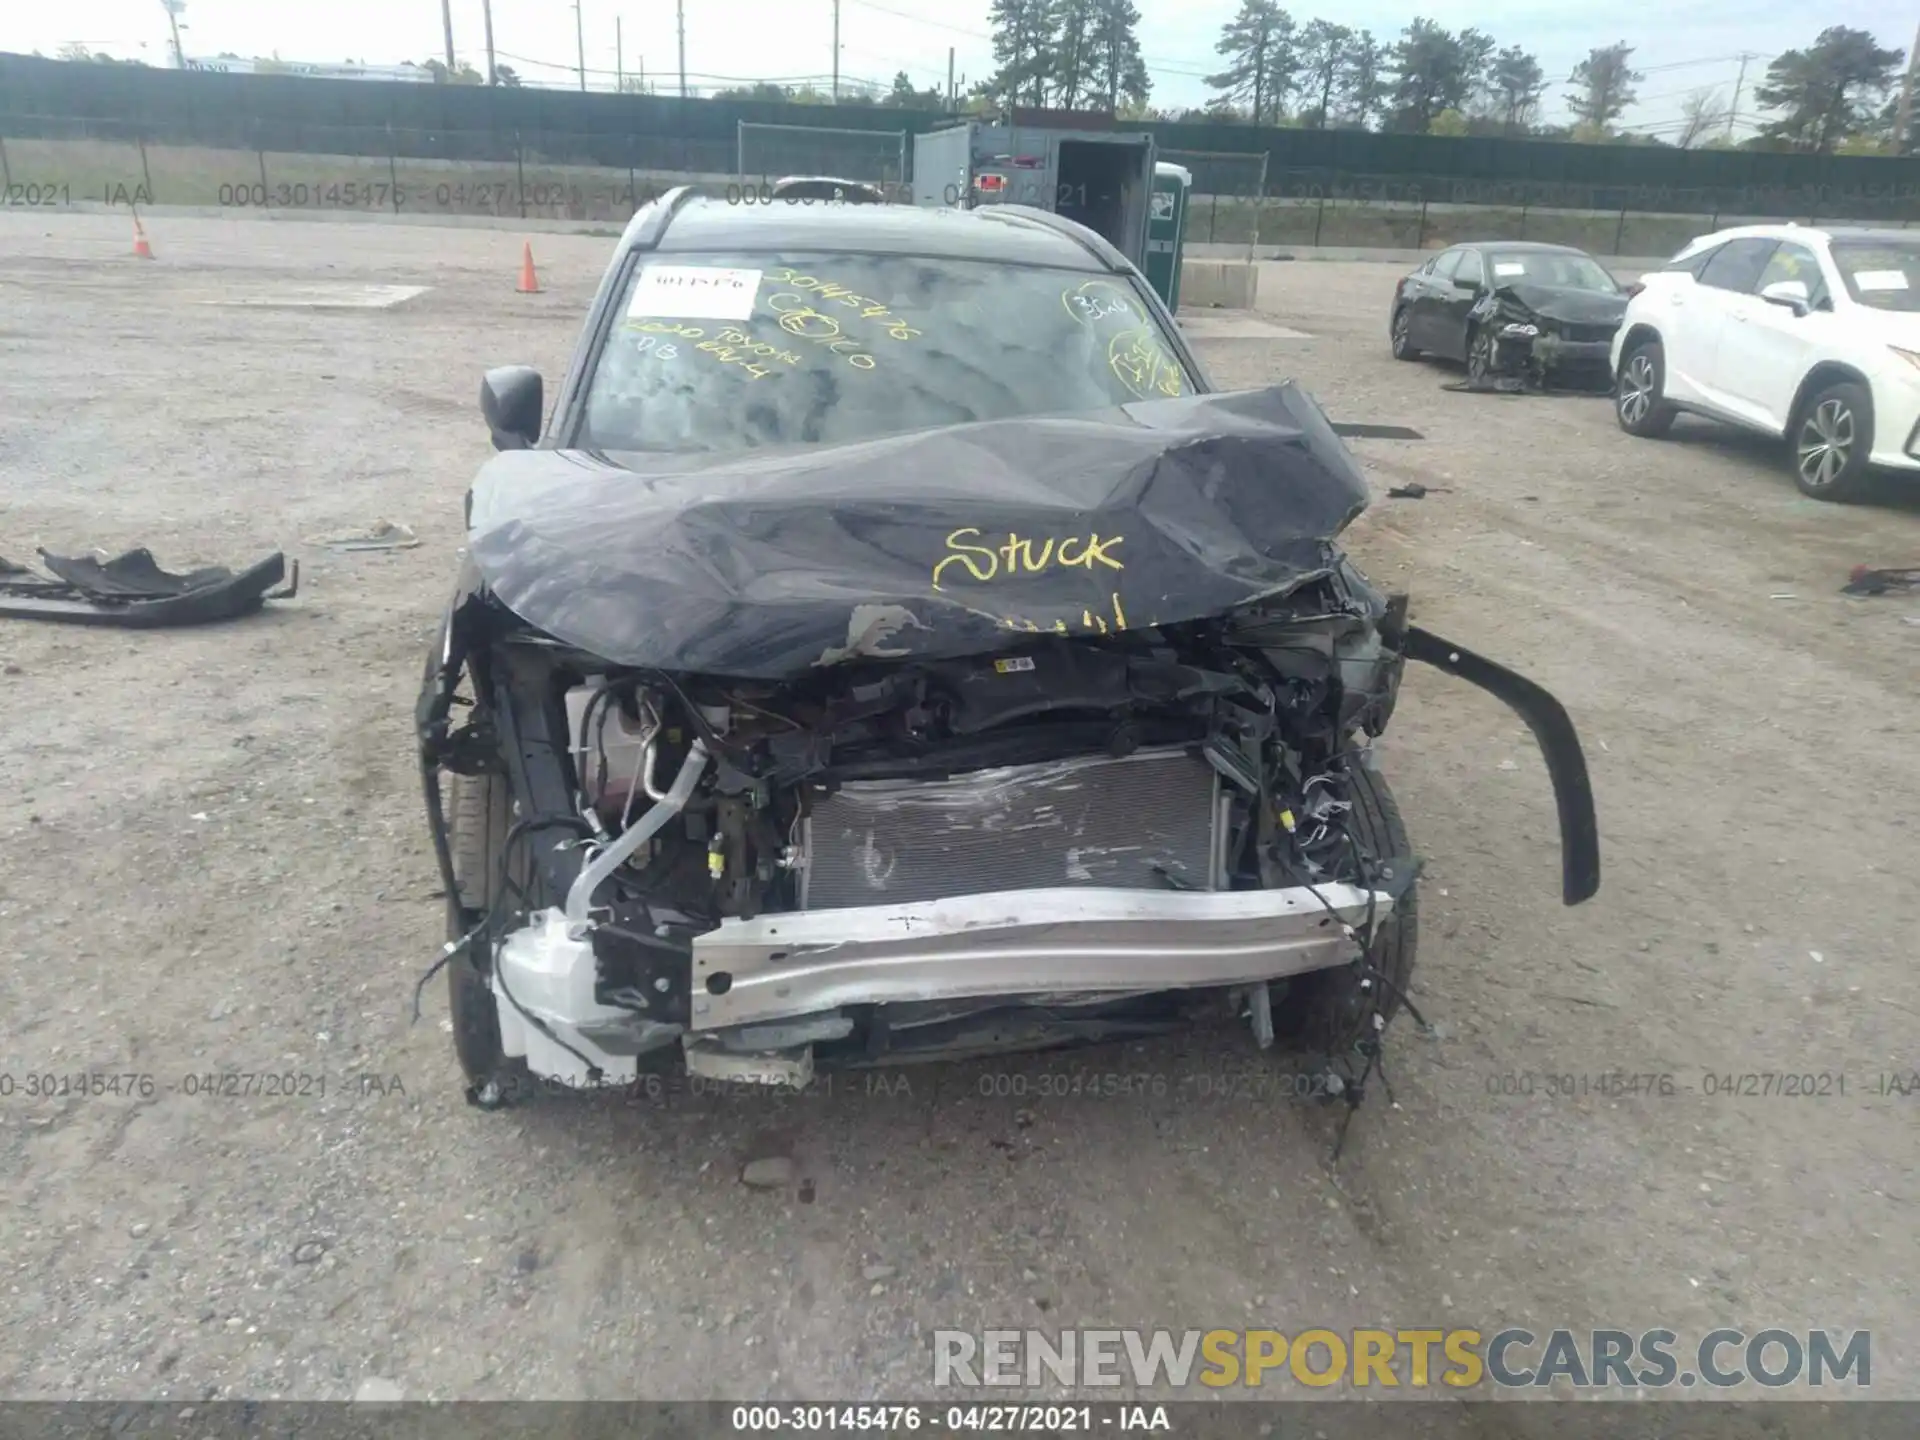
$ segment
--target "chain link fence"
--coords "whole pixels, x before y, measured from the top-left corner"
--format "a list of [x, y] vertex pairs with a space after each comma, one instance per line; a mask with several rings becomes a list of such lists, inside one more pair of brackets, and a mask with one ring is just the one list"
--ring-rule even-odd
[[735, 176], [735, 143], [670, 137], [543, 134], [541, 147], [522, 144], [516, 135], [474, 131], [404, 131], [375, 127], [302, 126], [298, 152], [250, 143], [246, 134], [227, 134], [218, 145], [150, 141], [139, 128], [112, 122], [74, 121], [30, 137], [0, 135], [0, 193], [6, 206], [165, 205], [285, 211], [349, 211], [619, 222], [673, 186], [697, 182], [723, 188]]
[[871, 182], [897, 190], [905, 186], [911, 170], [909, 131], [861, 130], [740, 121], [738, 125], [735, 171], [742, 184], [766, 182], [793, 175], [815, 175]]
[[1254, 259], [1261, 240], [1261, 222], [1267, 188], [1268, 155], [1261, 153], [1163, 150], [1156, 153], [1159, 161], [1183, 166], [1193, 177], [1189, 195], [1186, 228], [1187, 240], [1214, 245], [1245, 244], [1246, 259]]
[[[511, 132], [301, 124], [293, 134], [235, 122], [204, 143], [157, 142], [131, 123], [28, 116], [0, 122], [0, 202], [8, 209], [143, 205], [501, 217], [623, 223], [636, 208], [676, 185], [699, 182], [721, 193], [745, 177], [824, 172], [899, 187], [912, 173], [909, 133], [742, 124], [733, 140], [652, 134], [544, 134], [536, 147]], [[1431, 249], [1469, 239], [1528, 239], [1571, 244], [1598, 254], [1660, 255], [1711, 229], [1752, 221], [1849, 222], [1907, 227], [1920, 217], [1920, 199], [1910, 186], [1848, 191], [1771, 188], [1688, 192], [1659, 187], [1585, 187], [1545, 182], [1477, 182], [1267, 169], [1265, 155], [1167, 150], [1160, 157], [1192, 171], [1186, 242], [1228, 256], [1259, 259], [1311, 247]]]
[[[1318, 171], [1281, 171], [1270, 174], [1256, 221], [1263, 255], [1319, 247], [1434, 249], [1470, 240], [1526, 240], [1570, 245], [1598, 254], [1642, 256], [1670, 254], [1695, 236], [1732, 225], [1784, 221], [1870, 224], [1904, 228], [1920, 217], [1920, 196], [1893, 192], [1753, 187], [1706, 192], [1635, 186], [1592, 187], [1533, 181], [1493, 182], [1348, 175]], [[1205, 199], [1196, 195], [1190, 215], [1204, 213]]]

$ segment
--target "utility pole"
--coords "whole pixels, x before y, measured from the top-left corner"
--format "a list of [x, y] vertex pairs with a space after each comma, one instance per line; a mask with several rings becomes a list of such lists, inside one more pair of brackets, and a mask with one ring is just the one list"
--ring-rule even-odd
[[840, 0], [833, 0], [832, 40], [833, 44], [832, 75], [832, 99], [836, 105], [839, 101], [839, 63], [840, 47], [839, 36]]
[[624, 93], [623, 48], [622, 18], [616, 15], [616, 93]]
[[492, 86], [498, 83], [495, 57], [493, 27], [491, 13], [491, 0], [482, 0], [482, 4], [487, 58], [487, 69], [488, 85]]
[[177, 19], [178, 14], [185, 8], [183, 0], [161, 0], [169, 18], [176, 69], [184, 70], [185, 66]]
[[1739, 57], [1740, 66], [1732, 101], [1728, 111], [1726, 130], [1726, 140], [1730, 145], [1733, 141], [1735, 124], [1737, 117], [1747, 64], [1749, 60], [1756, 57], [1747, 52], [1742, 52]]
[[687, 83], [684, 18], [684, 0], [676, 0], [676, 13], [678, 46], [679, 92], [683, 100], [687, 98]]
[[452, 73], [456, 65], [454, 41], [451, 14], [451, 0], [442, 0], [443, 19], [446, 65], [449, 73], [448, 78], [452, 81]]
[[1909, 53], [1909, 62], [1903, 81], [1897, 112], [1897, 127], [1894, 139], [1895, 153], [1900, 156], [1909, 153], [1912, 128], [1912, 106], [1916, 77], [1916, 69], [1920, 67], [1920, 29], [1916, 30], [1915, 47]]
[[577, 62], [578, 66], [579, 86], [583, 94], [587, 89], [586, 75], [584, 61], [584, 40], [583, 17], [580, 0], [575, 0], [573, 6], [576, 16]]
[[948, 55], [947, 78], [947, 109], [950, 113], [954, 107], [954, 78], [955, 48], [950, 46]]

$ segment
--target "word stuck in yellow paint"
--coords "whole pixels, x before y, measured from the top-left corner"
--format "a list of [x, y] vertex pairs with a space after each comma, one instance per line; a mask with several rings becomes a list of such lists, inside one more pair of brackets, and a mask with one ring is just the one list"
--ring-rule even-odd
[[1057, 541], [1050, 538], [1037, 541], [1009, 533], [1005, 543], [997, 547], [967, 543], [961, 537], [981, 538], [978, 528], [966, 527], [950, 533], [946, 540], [948, 552], [932, 568], [932, 588], [940, 590], [942, 574], [951, 566], [959, 564], [974, 581], [984, 583], [1002, 577], [1044, 572], [1051, 566], [1092, 568], [1097, 564], [1116, 570], [1124, 570], [1124, 563], [1111, 553], [1124, 542], [1124, 536], [1101, 537], [1096, 533], [1086, 537], [1073, 536]]

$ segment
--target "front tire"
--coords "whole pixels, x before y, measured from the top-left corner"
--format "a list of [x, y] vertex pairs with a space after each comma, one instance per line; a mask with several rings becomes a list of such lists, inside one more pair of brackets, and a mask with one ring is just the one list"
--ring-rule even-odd
[[[1347, 1055], [1372, 1031], [1371, 1016], [1377, 1013], [1384, 1024], [1394, 1018], [1408, 992], [1416, 961], [1418, 938], [1418, 880], [1409, 884], [1388, 918], [1379, 924], [1375, 939], [1366, 955], [1346, 966], [1312, 973], [1296, 981], [1275, 1014], [1276, 1029], [1308, 1052], [1329, 1057]], [[1383, 776], [1356, 763], [1349, 767], [1352, 835], [1362, 851], [1380, 862], [1396, 856], [1405, 864], [1414, 851], [1392, 791]]]
[[1415, 361], [1421, 358], [1422, 352], [1410, 345], [1410, 310], [1403, 306], [1394, 311], [1390, 324], [1390, 335], [1391, 353], [1395, 359], [1403, 361]]
[[1809, 399], [1798, 413], [1791, 435], [1796, 484], [1802, 493], [1817, 499], [1848, 504], [1863, 497], [1868, 484], [1868, 457], [1872, 449], [1873, 419], [1871, 394], [1865, 387], [1850, 381], [1830, 385]]
[[[467, 775], [451, 774], [448, 819], [449, 840], [458, 892], [458, 911], [469, 926], [501, 900], [500, 856], [511, 824], [510, 787], [505, 777], [495, 774]], [[497, 1008], [490, 981], [491, 958], [484, 935], [448, 961], [449, 1003], [455, 1053], [474, 1092], [525, 1074], [524, 1061], [508, 1061], [502, 1053]], [[460, 939], [462, 919], [449, 918], [449, 941]], [[513, 881], [524, 887], [527, 878], [523, 861]]]
[[1469, 384], [1477, 388], [1491, 384], [1494, 367], [1494, 343], [1491, 331], [1483, 327], [1476, 327], [1468, 334], [1466, 352], [1466, 370]]
[[1614, 388], [1616, 417], [1621, 429], [1640, 438], [1656, 438], [1666, 435], [1678, 412], [1664, 397], [1664, 352], [1659, 340], [1646, 339], [1634, 344], [1623, 357]]

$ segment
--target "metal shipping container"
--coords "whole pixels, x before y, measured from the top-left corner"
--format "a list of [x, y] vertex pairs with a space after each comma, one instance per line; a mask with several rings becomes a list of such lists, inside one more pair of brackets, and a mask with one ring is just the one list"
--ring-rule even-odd
[[915, 136], [913, 193], [916, 205], [962, 207], [998, 203], [1026, 204], [1068, 217], [1101, 234], [1137, 265], [1144, 261], [1156, 146], [1151, 133], [1058, 129], [970, 120]]

